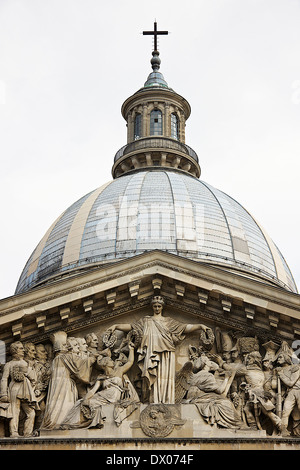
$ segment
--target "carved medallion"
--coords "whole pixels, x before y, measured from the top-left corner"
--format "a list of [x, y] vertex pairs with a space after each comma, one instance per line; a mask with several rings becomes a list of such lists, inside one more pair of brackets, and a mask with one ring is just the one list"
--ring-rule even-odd
[[150, 437], [156, 438], [160, 438], [168, 436], [174, 429], [175, 425], [183, 425], [186, 421], [178, 418], [174, 412], [176, 407], [172, 405], [158, 404], [151, 404], [142, 411], [140, 415], [140, 426], [145, 434]]

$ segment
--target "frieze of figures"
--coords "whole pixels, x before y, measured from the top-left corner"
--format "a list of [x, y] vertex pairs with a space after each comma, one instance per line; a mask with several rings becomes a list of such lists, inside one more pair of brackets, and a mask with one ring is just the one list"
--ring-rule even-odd
[[[223, 331], [218, 327], [213, 329], [201, 323], [184, 323], [163, 314], [164, 300], [160, 295], [152, 299], [152, 312], [132, 323], [115, 323], [99, 338], [94, 332], [82, 337], [73, 337], [62, 331], [54, 332], [50, 338], [51, 342], [46, 344], [23, 343], [17, 340], [10, 345], [10, 360], [3, 365], [0, 386], [0, 418], [8, 423], [9, 437], [22, 437], [39, 436], [42, 431], [85, 429], [100, 429], [106, 426], [105, 405], [114, 405], [113, 417], [115, 426], [119, 427], [141, 404], [145, 405], [140, 414], [140, 420], [132, 425], [141, 428], [148, 437], [166, 436], [177, 426], [185, 427], [178, 406], [193, 405], [206, 425], [229, 430], [254, 431], [264, 430], [268, 436], [300, 436], [300, 366], [294, 358], [294, 352], [286, 341], [276, 343], [272, 340], [261, 343], [256, 337], [237, 335]], [[178, 346], [192, 335], [197, 335], [198, 343], [187, 345], [185, 360], [178, 366], [177, 356]]]

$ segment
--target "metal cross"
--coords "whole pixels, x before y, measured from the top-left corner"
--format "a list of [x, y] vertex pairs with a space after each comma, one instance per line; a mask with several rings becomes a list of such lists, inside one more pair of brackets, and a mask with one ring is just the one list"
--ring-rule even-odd
[[157, 51], [157, 36], [160, 35], [168, 35], [168, 31], [158, 31], [157, 28], [157, 23], [155, 20], [154, 25], [154, 31], [143, 31], [143, 35], [153, 35], [154, 37], [154, 51]]

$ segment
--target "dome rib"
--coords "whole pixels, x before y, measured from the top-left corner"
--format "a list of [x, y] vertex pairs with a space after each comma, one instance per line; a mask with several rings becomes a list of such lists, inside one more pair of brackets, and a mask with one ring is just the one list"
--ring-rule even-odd
[[[80, 207], [83, 202], [88, 198], [91, 193], [88, 193], [73, 204], [62, 213], [49, 228], [40, 242], [29, 258], [18, 281], [15, 293], [22, 292], [28, 290], [33, 286], [39, 283], [40, 278], [44, 279], [43, 271], [44, 267], [43, 267], [46, 262], [45, 258], [45, 254], [49, 248], [51, 238], [57, 229], [58, 232], [59, 225], [67, 215], [71, 212], [74, 207]], [[59, 263], [57, 263], [54, 270], [54, 262], [51, 266], [53, 273], [57, 273]], [[39, 257], [36, 257], [37, 253]]]
[[[172, 197], [173, 206], [175, 209], [175, 202], [174, 193], [171, 181], [168, 172], [163, 172], [166, 174], [169, 184], [170, 190]], [[177, 233], [178, 233], [177, 228], [177, 220], [175, 210], [174, 211], [174, 231], [176, 235], [176, 250], [178, 250], [178, 246]]]
[[86, 200], [90, 197], [91, 193], [90, 192], [68, 208], [50, 233], [40, 257], [39, 264], [37, 270], [37, 281], [53, 274], [62, 268], [63, 255], [70, 230], [71, 227], [76, 215]]
[[89, 196], [84, 202], [77, 213], [73, 221], [67, 238], [63, 255], [62, 264], [62, 268], [69, 266], [76, 262], [80, 255], [81, 242], [87, 221], [90, 213], [96, 200], [102, 193], [112, 182], [108, 182], [92, 192]]
[[35, 249], [32, 254], [29, 258], [25, 266], [21, 275], [16, 289], [19, 290], [18, 289], [22, 287], [18, 284], [22, 284], [23, 276], [25, 272], [27, 277], [28, 277], [34, 274], [38, 267], [41, 255], [49, 237], [49, 236], [56, 225], [59, 221], [64, 215], [66, 211], [59, 216], [49, 228]]
[[219, 200], [215, 194], [205, 182], [201, 181], [203, 185], [207, 188], [216, 200], [223, 214], [227, 227], [230, 238], [232, 251], [232, 255], [234, 260], [235, 260], [235, 255], [233, 243], [232, 236], [228, 221], [223, 208]]

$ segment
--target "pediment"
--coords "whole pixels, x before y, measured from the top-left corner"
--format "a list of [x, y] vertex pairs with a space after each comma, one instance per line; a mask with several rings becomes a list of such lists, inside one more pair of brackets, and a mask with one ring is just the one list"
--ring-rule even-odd
[[[128, 261], [113, 264], [51, 284], [1, 302], [1, 339], [7, 346], [6, 368], [13, 359], [8, 347], [13, 343], [30, 344], [35, 348], [40, 344], [47, 352], [49, 365], [52, 371], [48, 378], [56, 386], [62, 377], [56, 376], [56, 360], [68, 368], [65, 380], [71, 380], [70, 390], [76, 386], [76, 400], [85, 397], [97, 382], [99, 375], [111, 376], [103, 365], [111, 360], [114, 367], [124, 367], [130, 362], [125, 382], [118, 377], [113, 385], [114, 391], [106, 403], [100, 393], [98, 411], [100, 437], [111, 433], [111, 437], [124, 435], [154, 437], [148, 428], [141, 428], [145, 418], [145, 427], [154, 416], [169, 419], [169, 433], [181, 437], [198, 437], [194, 434], [210, 432], [211, 421], [206, 419], [198, 406], [191, 400], [191, 380], [196, 380], [194, 374], [202, 370], [201, 362], [204, 356], [210, 365], [205, 370], [207, 383], [212, 387], [207, 393], [215, 392], [232, 374], [232, 382], [221, 396], [230, 399], [231, 409], [234, 403], [227, 394], [233, 386], [234, 373], [225, 364], [244, 364], [246, 356], [254, 351], [259, 355], [259, 375], [263, 375], [262, 360], [269, 357], [275, 358], [281, 347], [293, 355], [292, 343], [299, 333], [299, 296], [266, 284], [201, 263], [197, 263], [160, 252], [152, 252]], [[71, 405], [65, 404], [58, 413], [47, 382], [42, 394], [44, 404], [53, 405], [43, 433], [65, 432], [62, 426], [72, 433], [77, 411], [67, 424], [58, 417]], [[127, 389], [130, 405], [116, 411], [116, 402], [120, 402], [119, 391]], [[264, 424], [256, 420], [252, 425], [265, 434], [278, 425], [272, 421], [263, 429]], [[162, 299], [164, 304], [160, 316], [153, 310], [153, 298]], [[3, 419], [9, 419], [9, 409], [1, 404], [0, 413]], [[101, 412], [110, 416], [110, 424], [106, 429]], [[77, 425], [77, 432], [87, 432], [86, 426]], [[123, 416], [116, 429], [115, 416]], [[82, 407], [80, 412], [91, 413], [91, 408]], [[250, 430], [240, 428], [240, 420], [236, 427], [243, 433]], [[184, 422], [194, 431], [185, 431]]]

